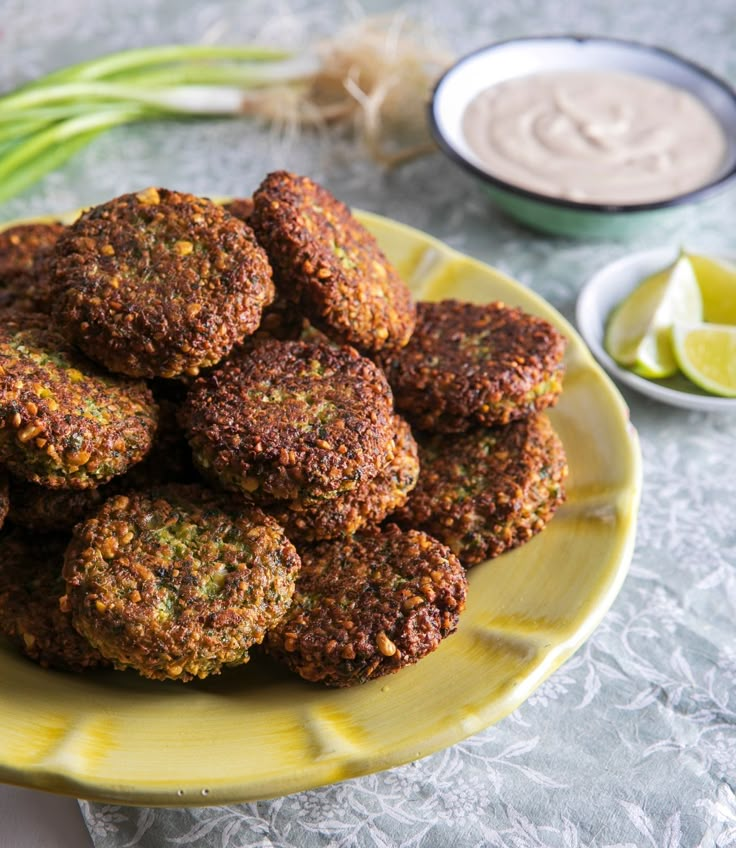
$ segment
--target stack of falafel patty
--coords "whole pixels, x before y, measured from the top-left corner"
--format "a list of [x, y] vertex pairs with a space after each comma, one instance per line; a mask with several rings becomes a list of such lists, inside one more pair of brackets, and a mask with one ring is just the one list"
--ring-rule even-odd
[[370, 234], [328, 191], [305, 177], [276, 171], [266, 177], [252, 197], [223, 205], [170, 190], [150, 188], [89, 209], [68, 227], [56, 222], [19, 225], [0, 233], [0, 526], [0, 632], [42, 666], [77, 671], [99, 666], [134, 670], [147, 678], [192, 680], [247, 662], [255, 646], [309, 681], [345, 687], [393, 672], [424, 657], [456, 629], [467, 595], [466, 568], [525, 542], [544, 527], [564, 498], [565, 452], [543, 411], [561, 392], [564, 338], [547, 322], [501, 303], [477, 305], [453, 301], [417, 304]]

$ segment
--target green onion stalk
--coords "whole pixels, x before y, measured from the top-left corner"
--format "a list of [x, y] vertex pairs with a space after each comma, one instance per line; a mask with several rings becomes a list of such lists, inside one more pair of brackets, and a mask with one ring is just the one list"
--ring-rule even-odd
[[[315, 49], [314, 54], [296, 55], [283, 50], [254, 46], [172, 45], [126, 50], [60, 69], [0, 96], [0, 203], [14, 196], [69, 159], [102, 132], [128, 123], [180, 116], [209, 117], [257, 115], [270, 122], [303, 126], [338, 122], [349, 126], [364, 138], [369, 154], [388, 166], [428, 150], [424, 107], [430, 88], [450, 59], [446, 55], [418, 44], [412, 32], [406, 32], [406, 21], [367, 19]], [[393, 134], [392, 143], [407, 129], [407, 115], [416, 144], [389, 152], [382, 148], [383, 136]]]
[[156, 47], [124, 51], [56, 71], [0, 97], [0, 202], [9, 199], [61, 165], [99, 134], [113, 127], [144, 120], [176, 116], [240, 116], [248, 112], [246, 94], [256, 89], [293, 84], [307, 79], [314, 71], [313, 63], [294, 59], [285, 51], [256, 47], [226, 47], [183, 45]]

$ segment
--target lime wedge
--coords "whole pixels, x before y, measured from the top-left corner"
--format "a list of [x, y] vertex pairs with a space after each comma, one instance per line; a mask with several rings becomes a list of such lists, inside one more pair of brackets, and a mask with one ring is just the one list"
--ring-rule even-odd
[[672, 334], [674, 350], [680, 369], [692, 382], [711, 393], [728, 397], [736, 397], [736, 326], [700, 323], [676, 322], [673, 328]]
[[720, 324], [736, 324], [736, 266], [723, 260], [695, 254], [687, 254], [693, 267], [701, 291], [703, 302], [703, 320]]
[[672, 349], [671, 328], [675, 321], [700, 321], [702, 317], [702, 299], [693, 268], [687, 256], [682, 253], [675, 263], [662, 271], [648, 277], [612, 312], [607, 325], [604, 342], [607, 351], [618, 363], [629, 367], [642, 376], [650, 378], [662, 378], [677, 373], [678, 365]]

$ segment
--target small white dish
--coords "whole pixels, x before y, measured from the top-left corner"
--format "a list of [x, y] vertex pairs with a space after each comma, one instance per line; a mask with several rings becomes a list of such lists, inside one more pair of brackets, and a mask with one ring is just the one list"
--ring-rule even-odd
[[719, 397], [705, 393], [681, 374], [661, 380], [646, 379], [618, 365], [605, 350], [603, 342], [606, 322], [612, 310], [647, 276], [663, 269], [677, 258], [679, 247], [666, 247], [631, 254], [606, 266], [596, 273], [583, 288], [578, 297], [576, 309], [576, 321], [581, 335], [598, 361], [615, 379], [659, 401], [679, 407], [710, 412], [736, 412], [736, 398]]

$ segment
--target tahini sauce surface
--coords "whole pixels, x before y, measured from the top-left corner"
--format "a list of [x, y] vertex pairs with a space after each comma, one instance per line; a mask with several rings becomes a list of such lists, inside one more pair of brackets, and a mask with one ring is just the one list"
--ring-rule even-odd
[[483, 91], [471, 101], [463, 117], [463, 132], [469, 145], [489, 173], [521, 188], [572, 201], [611, 204], [634, 204], [664, 200], [707, 184], [717, 175], [725, 159], [727, 147], [723, 129], [709, 110], [687, 91], [641, 76], [607, 71], [573, 71], [536, 74], [507, 80]]

